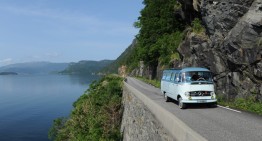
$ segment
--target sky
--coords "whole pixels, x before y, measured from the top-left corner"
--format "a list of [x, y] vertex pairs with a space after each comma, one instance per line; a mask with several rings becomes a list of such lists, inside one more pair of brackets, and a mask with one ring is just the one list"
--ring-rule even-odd
[[134, 28], [133, 24], [140, 15], [140, 12], [143, 7], [142, 0], [0, 0], [0, 66], [16, 63], [45, 61], [52, 62], [77, 62], [81, 60], [99, 60], [108, 59], [112, 60], [117, 58], [132, 42], [132, 41], [138, 33], [139, 29]]

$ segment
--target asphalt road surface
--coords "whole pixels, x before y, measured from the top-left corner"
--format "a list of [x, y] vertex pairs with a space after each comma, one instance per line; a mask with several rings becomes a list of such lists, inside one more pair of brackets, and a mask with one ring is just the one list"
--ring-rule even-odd
[[262, 116], [257, 115], [250, 113], [245, 112], [231, 109], [225, 107], [219, 106], [215, 108], [210, 108], [206, 105], [189, 105], [188, 109], [180, 110], [176, 102], [165, 102], [162, 94], [161, 93], [160, 89], [154, 87], [134, 78], [128, 77], [127, 79], [127, 83], [132, 86], [145, 95], [160, 105], [173, 114], [182, 121], [195, 131], [205, 138], [210, 141], [262, 141]]

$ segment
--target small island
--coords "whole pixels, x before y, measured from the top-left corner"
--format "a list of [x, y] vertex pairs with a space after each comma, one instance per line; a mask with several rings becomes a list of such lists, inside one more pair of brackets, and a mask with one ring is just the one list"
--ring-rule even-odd
[[18, 75], [18, 73], [14, 72], [0, 72], [0, 75]]

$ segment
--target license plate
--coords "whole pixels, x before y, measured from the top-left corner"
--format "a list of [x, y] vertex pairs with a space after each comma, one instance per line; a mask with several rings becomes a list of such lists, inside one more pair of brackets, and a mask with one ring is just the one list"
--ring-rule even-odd
[[206, 103], [208, 101], [204, 100], [198, 100], [198, 103]]

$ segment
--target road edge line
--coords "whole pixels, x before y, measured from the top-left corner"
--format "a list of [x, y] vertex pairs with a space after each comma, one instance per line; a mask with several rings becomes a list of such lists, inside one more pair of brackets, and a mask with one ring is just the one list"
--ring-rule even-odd
[[239, 113], [243, 113], [240, 111], [236, 110], [226, 107], [219, 105], [217, 105], [218, 107], [232, 111]]

